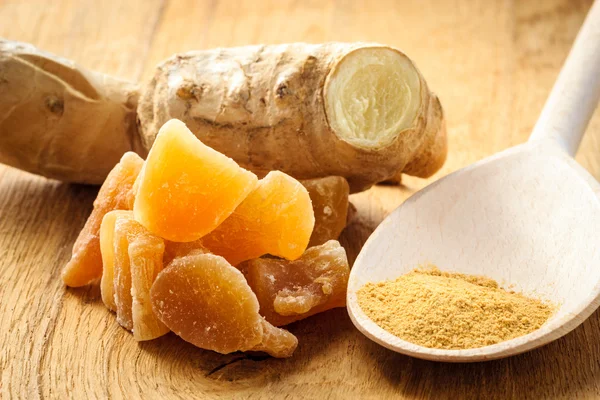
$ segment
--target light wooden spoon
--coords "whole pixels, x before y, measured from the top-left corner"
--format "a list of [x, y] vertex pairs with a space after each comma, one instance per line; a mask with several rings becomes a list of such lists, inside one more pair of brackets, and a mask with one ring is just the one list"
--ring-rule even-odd
[[[455, 362], [491, 360], [524, 352], [548, 343], [564, 335], [582, 323], [600, 304], [600, 184], [572, 158], [600, 96], [600, 1], [592, 7], [528, 142], [505, 151], [451, 174], [416, 193], [382, 222], [365, 244], [351, 271], [347, 296], [348, 312], [355, 326], [370, 339], [394, 351], [424, 359]], [[358, 304], [356, 292], [366, 283], [394, 279], [421, 265], [431, 264], [448, 271], [487, 276], [526, 294], [548, 300], [558, 305], [558, 310], [541, 328], [525, 336], [481, 348], [458, 350], [431, 349], [402, 340], [382, 329], [365, 315]]]

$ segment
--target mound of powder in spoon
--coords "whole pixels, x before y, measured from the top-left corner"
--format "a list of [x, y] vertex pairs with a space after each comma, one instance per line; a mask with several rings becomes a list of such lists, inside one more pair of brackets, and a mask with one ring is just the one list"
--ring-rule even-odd
[[399, 338], [425, 347], [445, 349], [463, 349], [487, 346], [528, 334], [541, 327], [553, 313], [554, 306], [541, 300], [528, 297], [522, 294], [504, 290], [493, 280], [485, 277], [444, 272], [434, 267], [424, 269], [417, 269], [394, 280], [366, 284], [357, 292], [358, 302], [364, 313], [378, 325]]

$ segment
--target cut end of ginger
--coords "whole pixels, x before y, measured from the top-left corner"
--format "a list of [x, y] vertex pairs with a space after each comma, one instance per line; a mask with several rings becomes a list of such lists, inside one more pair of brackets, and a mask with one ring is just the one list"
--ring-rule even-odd
[[272, 171], [259, 181], [258, 185], [225, 221], [211, 233], [202, 239], [203, 244], [210, 252], [223, 256], [231, 265], [236, 265], [243, 261], [259, 257], [266, 254], [282, 257], [288, 259], [295, 259], [301, 256], [308, 244], [312, 233], [315, 221], [311, 200], [306, 188], [299, 182], [290, 176], [278, 171]]
[[197, 240], [212, 231], [225, 220], [256, 186], [257, 178], [254, 174], [238, 166], [233, 160], [205, 145], [179, 120], [170, 120], [161, 128], [151, 149], [140, 177], [138, 189], [134, 204], [134, 218], [149, 230], [167, 240], [178, 242], [187, 242]]
[[355, 146], [367, 148], [379, 148], [388, 145], [403, 131], [412, 127], [422, 107], [421, 82], [418, 71], [409, 58], [397, 50], [386, 47], [375, 46], [359, 48], [346, 55], [329, 75], [325, 84], [324, 94], [326, 115], [332, 129], [339, 138]]

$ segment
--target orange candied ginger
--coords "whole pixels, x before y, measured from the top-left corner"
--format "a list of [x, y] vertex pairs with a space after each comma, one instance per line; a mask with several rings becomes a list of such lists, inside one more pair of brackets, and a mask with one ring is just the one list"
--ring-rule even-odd
[[233, 160], [205, 145], [179, 120], [170, 120], [162, 126], [150, 151], [144, 167], [141, 173], [133, 209], [135, 219], [153, 233], [165, 239], [176, 242], [187, 242], [196, 240], [209, 233], [225, 220], [256, 186], [257, 178], [254, 174], [238, 166]]
[[345, 306], [346, 291], [349, 274], [349, 267], [345, 251], [337, 241], [331, 240], [322, 245], [309, 248], [299, 259], [292, 261], [270, 258], [262, 258], [249, 261], [240, 266], [247, 279], [248, 283], [256, 295], [260, 304], [260, 313], [272, 324], [276, 326], [282, 326], [332, 308]]
[[117, 310], [114, 298], [114, 267], [115, 263], [114, 254], [114, 238], [115, 224], [118, 217], [132, 219], [133, 215], [132, 211], [118, 210], [108, 212], [103, 218], [100, 229], [100, 243], [101, 255], [103, 266], [101, 281], [100, 283], [101, 295], [103, 302], [107, 308], [113, 311]]
[[[128, 250], [130, 262], [131, 282], [133, 333], [134, 338], [138, 341], [151, 340], [166, 334], [169, 330], [158, 318], [153, 312], [150, 297], [150, 291], [156, 277], [163, 267], [163, 260], [164, 244], [162, 240], [146, 232], [136, 237], [130, 242]], [[143, 227], [131, 219], [130, 224], [138, 225], [134, 229], [142, 228]]]
[[237, 351], [246, 351], [250, 350], [263, 351], [275, 357], [290, 357], [297, 345], [297, 340], [291, 333], [271, 325], [260, 316], [257, 298], [248, 285], [242, 273], [233, 267], [222, 257], [211, 254], [192, 253], [188, 256], [177, 258], [157, 276], [151, 290], [151, 298], [153, 309], [162, 322], [174, 332], [185, 340], [199, 347], [225, 354]]
[[99, 233], [102, 220], [106, 213], [113, 210], [125, 210], [129, 208], [130, 191], [143, 165], [143, 160], [136, 154], [132, 152], [125, 153], [120, 161], [109, 174], [99, 191], [92, 212], [74, 244], [71, 258], [62, 271], [62, 279], [67, 286], [76, 287], [84, 286], [101, 277], [102, 273], [102, 261], [100, 253]]
[[[125, 328], [132, 331], [135, 339], [139, 341], [154, 339], [167, 333], [168, 329], [153, 313], [150, 300], [150, 290], [156, 276], [162, 269], [163, 264], [164, 244], [163, 240], [147, 231], [144, 227], [132, 219], [131, 213], [126, 213], [114, 211], [105, 216], [102, 224], [101, 245], [103, 259], [108, 261], [102, 277], [101, 286], [102, 298], [106, 305], [117, 312], [117, 321]], [[113, 228], [112, 235], [108, 232]]]
[[311, 201], [307, 191], [297, 180], [279, 171], [272, 171], [260, 180], [255, 190], [235, 209], [234, 213], [213, 231], [202, 239], [202, 243], [210, 252], [222, 256], [232, 265], [236, 265], [243, 261], [269, 254], [290, 259], [295, 259], [301, 256], [308, 244], [315, 222]]
[[346, 226], [348, 210], [348, 206], [349, 186], [345, 178], [338, 176], [328, 176], [328, 177], [305, 180], [300, 181], [307, 190], [310, 196], [313, 207], [315, 219], [315, 225], [309, 243], [309, 247], [315, 246], [323, 244], [329, 240], [337, 240], [342, 231]]
[[164, 265], [167, 266], [170, 262], [176, 258], [185, 256], [193, 252], [204, 253], [209, 253], [209, 251], [204, 247], [202, 243], [202, 239], [191, 242], [172, 242], [165, 239], [165, 251], [163, 259]]

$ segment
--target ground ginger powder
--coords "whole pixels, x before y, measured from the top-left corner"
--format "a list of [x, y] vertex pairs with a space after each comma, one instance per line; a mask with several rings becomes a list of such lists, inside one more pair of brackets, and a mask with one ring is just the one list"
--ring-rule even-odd
[[553, 314], [553, 307], [545, 302], [499, 288], [497, 282], [485, 277], [443, 272], [436, 268], [415, 270], [396, 279], [377, 283], [368, 283], [357, 291], [358, 303], [367, 316], [384, 329], [402, 339], [425, 347], [445, 349], [463, 349], [487, 346], [527, 334], [539, 328]]

